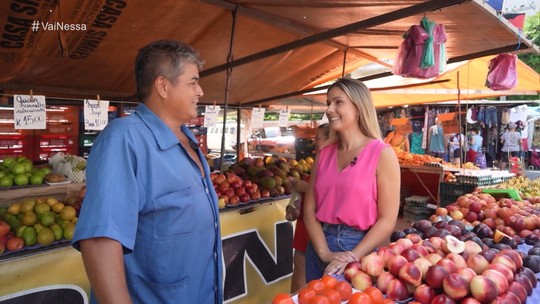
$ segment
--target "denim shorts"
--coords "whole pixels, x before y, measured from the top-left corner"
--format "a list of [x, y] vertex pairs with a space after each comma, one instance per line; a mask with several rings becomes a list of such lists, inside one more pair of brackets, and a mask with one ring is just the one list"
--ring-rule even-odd
[[[346, 225], [336, 225], [323, 223], [323, 231], [330, 251], [337, 252], [349, 251], [355, 248], [366, 235], [367, 231], [360, 231]], [[327, 264], [322, 262], [315, 251], [310, 242], [306, 251], [305, 263], [306, 275], [306, 281], [309, 282], [310, 280], [322, 278], [324, 270]]]
[[490, 127], [492, 126], [496, 126], [498, 123], [498, 117], [497, 108], [490, 106], [491, 107], [487, 107], [485, 111], [485, 125]]

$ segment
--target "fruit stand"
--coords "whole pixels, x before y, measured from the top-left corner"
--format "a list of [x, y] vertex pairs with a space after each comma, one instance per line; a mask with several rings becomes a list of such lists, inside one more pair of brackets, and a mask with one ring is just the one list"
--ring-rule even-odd
[[[272, 198], [239, 206], [222, 209], [220, 215], [222, 229], [225, 297], [227, 303], [259, 303], [271, 298], [277, 291], [289, 289], [292, 268], [292, 253], [293, 225], [285, 219], [285, 208], [288, 203], [288, 198], [284, 196], [279, 198]], [[87, 303], [89, 286], [80, 253], [72, 248], [68, 240], [46, 246], [35, 246], [11, 253], [7, 251], [0, 255], [0, 303], [19, 303], [42, 302], [40, 296], [51, 298], [53, 303]], [[44, 197], [62, 200], [71, 195], [77, 194], [84, 184], [73, 184], [64, 185], [18, 188], [1, 191], [0, 206], [7, 206], [11, 203]]]

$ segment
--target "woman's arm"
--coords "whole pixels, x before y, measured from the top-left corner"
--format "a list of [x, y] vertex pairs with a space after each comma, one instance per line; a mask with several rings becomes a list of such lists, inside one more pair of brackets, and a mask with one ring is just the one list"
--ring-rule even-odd
[[410, 144], [409, 140], [408, 135], [404, 135], [405, 139], [405, 152], [409, 153], [410, 151]]
[[321, 223], [316, 219], [316, 205], [314, 193], [314, 186], [317, 176], [317, 172], [318, 156], [316, 156], [315, 163], [312, 169], [307, 191], [306, 190], [303, 208], [304, 208], [303, 213], [304, 222], [309, 236], [310, 241], [318, 256], [323, 262], [328, 263], [332, 257], [332, 252], [330, 251], [323, 232]]
[[389, 147], [383, 149], [377, 167], [376, 173], [377, 185], [378, 215], [377, 220], [363, 239], [352, 251], [355, 256], [359, 259], [373, 251], [378, 245], [389, 237], [395, 227], [399, 211], [400, 197], [400, 170], [398, 161], [396, 155]]

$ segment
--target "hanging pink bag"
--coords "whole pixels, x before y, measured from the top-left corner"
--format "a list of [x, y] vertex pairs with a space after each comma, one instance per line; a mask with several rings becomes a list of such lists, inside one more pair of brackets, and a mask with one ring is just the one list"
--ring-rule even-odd
[[516, 68], [517, 60], [517, 56], [514, 54], [500, 54], [491, 60], [490, 63], [486, 81], [486, 86], [493, 90], [508, 90], [516, 87], [517, 83], [517, 72]]

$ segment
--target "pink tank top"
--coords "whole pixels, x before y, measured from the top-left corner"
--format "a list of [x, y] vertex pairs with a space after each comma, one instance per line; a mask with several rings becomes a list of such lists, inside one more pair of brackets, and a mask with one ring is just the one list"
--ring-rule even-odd
[[360, 151], [355, 163], [352, 163], [339, 172], [337, 162], [337, 152], [338, 144], [332, 144], [327, 146], [320, 151], [317, 166], [317, 173], [314, 190], [317, 209], [316, 216], [320, 222], [332, 224], [344, 224], [359, 230], [367, 230], [377, 221], [377, 188], [376, 169], [381, 152], [384, 147], [389, 146], [380, 140], [372, 140]]

